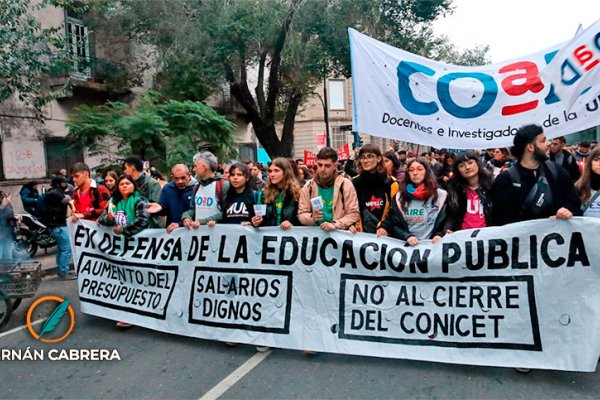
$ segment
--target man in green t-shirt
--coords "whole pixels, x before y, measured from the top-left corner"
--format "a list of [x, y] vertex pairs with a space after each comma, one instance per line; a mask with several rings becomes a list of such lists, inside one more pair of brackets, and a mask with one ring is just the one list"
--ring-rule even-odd
[[337, 167], [337, 152], [331, 148], [327, 147], [320, 150], [316, 157], [317, 172], [314, 178], [303, 187], [300, 194], [298, 218], [303, 225], [310, 226], [319, 226], [326, 231], [332, 231], [336, 229], [346, 230], [357, 222], [359, 218], [359, 209], [357, 196], [352, 182], [338, 174]]

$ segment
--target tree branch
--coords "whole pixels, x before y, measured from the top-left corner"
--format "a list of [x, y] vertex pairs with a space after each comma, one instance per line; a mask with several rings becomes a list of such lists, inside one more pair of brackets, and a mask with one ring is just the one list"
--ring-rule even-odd
[[277, 97], [278, 97], [280, 88], [279, 83], [279, 70], [281, 63], [281, 56], [290, 28], [292, 22], [298, 7], [300, 6], [303, 0], [292, 0], [290, 6], [284, 19], [276, 42], [272, 53], [270, 62], [271, 64], [269, 75], [269, 83], [268, 94], [265, 111], [265, 120], [269, 123], [274, 123], [274, 116]]
[[266, 105], [264, 89], [264, 78], [265, 64], [267, 55], [267, 51], [262, 51], [260, 57], [259, 62], [258, 75], [258, 79], [257, 84], [255, 90], [258, 105], [261, 116], [263, 119], [265, 116], [265, 107]]

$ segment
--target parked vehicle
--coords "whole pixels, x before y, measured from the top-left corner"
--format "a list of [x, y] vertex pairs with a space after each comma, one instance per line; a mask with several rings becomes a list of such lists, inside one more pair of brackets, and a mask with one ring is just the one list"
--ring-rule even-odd
[[13, 312], [20, 304], [23, 298], [34, 296], [41, 282], [42, 272], [41, 267], [41, 263], [36, 261], [0, 260], [0, 328], [4, 327], [8, 322]]
[[14, 249], [15, 257], [19, 259], [26, 257], [33, 257], [39, 248], [46, 250], [56, 245], [56, 241], [49, 229], [40, 221], [29, 214], [16, 214], [17, 224], [15, 228], [15, 242]]

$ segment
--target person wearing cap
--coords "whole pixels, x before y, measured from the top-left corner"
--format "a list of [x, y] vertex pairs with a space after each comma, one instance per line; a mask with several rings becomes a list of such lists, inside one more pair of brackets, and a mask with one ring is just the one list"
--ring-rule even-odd
[[581, 215], [578, 198], [572, 181], [568, 173], [563, 168], [548, 160], [549, 156], [548, 146], [546, 137], [541, 126], [532, 124], [520, 127], [514, 137], [511, 153], [517, 158], [517, 162], [507, 170], [499, 174], [494, 183], [491, 194], [492, 207], [492, 224], [499, 225], [535, 219], [552, 217], [560, 219], [568, 219], [575, 215]]
[[65, 193], [68, 187], [68, 179], [62, 175], [58, 175], [52, 179], [50, 190], [45, 193], [42, 198], [43, 206], [43, 210], [41, 214], [41, 220], [48, 228], [53, 236], [56, 240], [57, 245], [56, 258], [58, 280], [73, 280], [77, 278], [75, 274], [70, 272], [71, 250], [68, 231], [66, 223], [69, 207], [69, 198]]

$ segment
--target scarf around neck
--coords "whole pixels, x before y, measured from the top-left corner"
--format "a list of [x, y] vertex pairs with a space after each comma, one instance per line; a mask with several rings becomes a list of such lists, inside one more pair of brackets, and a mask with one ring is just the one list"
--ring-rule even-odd
[[338, 176], [338, 174], [337, 169], [333, 174], [331, 178], [325, 181], [321, 180], [320, 176], [317, 174], [315, 175], [314, 180], [318, 185], [319, 186], [323, 188], [328, 188], [332, 186]]
[[423, 183], [419, 184], [416, 188], [412, 183], [408, 183], [406, 187], [407, 192], [409, 195], [411, 199], [415, 199], [423, 201], [427, 199], [428, 195], [427, 191], [425, 189], [425, 184]]
[[[121, 199], [115, 206], [113, 212], [115, 215], [115, 223], [118, 225], [125, 226], [135, 221], [136, 217], [135, 206], [140, 197], [140, 194], [137, 190], [126, 199]], [[114, 204], [114, 199], [111, 198], [111, 203]]]

